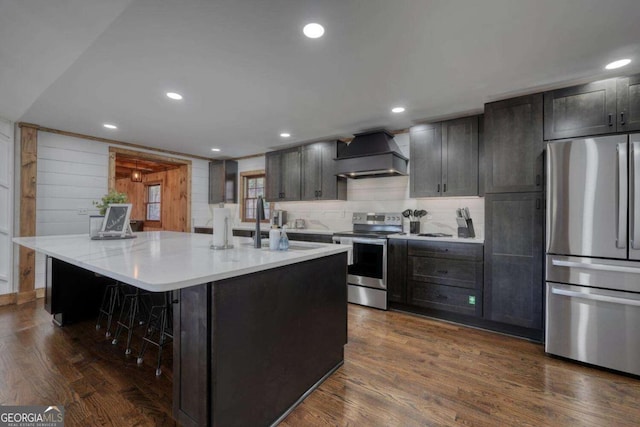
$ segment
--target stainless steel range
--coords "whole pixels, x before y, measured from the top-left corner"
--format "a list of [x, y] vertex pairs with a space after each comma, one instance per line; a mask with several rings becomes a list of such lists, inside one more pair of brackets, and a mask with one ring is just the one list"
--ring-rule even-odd
[[333, 234], [333, 242], [352, 245], [352, 250], [348, 268], [348, 302], [387, 310], [387, 236], [393, 234], [402, 232], [402, 215], [398, 213], [353, 213], [352, 221], [353, 230]]

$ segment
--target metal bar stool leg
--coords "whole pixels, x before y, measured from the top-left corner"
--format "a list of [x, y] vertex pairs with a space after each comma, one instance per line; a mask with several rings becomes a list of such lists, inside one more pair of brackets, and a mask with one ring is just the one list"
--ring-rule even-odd
[[[162, 372], [161, 366], [162, 358], [162, 352], [165, 345], [170, 342], [173, 337], [172, 333], [170, 329], [172, 306], [172, 291], [164, 292], [164, 303], [160, 306], [153, 306], [150, 313], [139, 355], [137, 361], [139, 365], [143, 363], [143, 360], [148, 344], [151, 344], [158, 347], [157, 363], [156, 370], [156, 376], [160, 376]], [[156, 340], [154, 337], [156, 331], [158, 335]]]
[[117, 307], [120, 303], [120, 284], [116, 281], [115, 283], [106, 287], [100, 308], [96, 325], [96, 330], [101, 329], [101, 321], [106, 315], [107, 319], [105, 337], [108, 338], [111, 336], [111, 327], [114, 313]]
[[121, 309], [118, 322], [118, 326], [111, 344], [117, 344], [120, 335], [125, 328], [127, 331], [127, 340], [125, 354], [127, 355], [132, 354], [131, 343], [134, 328], [139, 325], [136, 319], [139, 313], [139, 309], [141, 293], [139, 289], [136, 287], [134, 292], [130, 294], [126, 294]]

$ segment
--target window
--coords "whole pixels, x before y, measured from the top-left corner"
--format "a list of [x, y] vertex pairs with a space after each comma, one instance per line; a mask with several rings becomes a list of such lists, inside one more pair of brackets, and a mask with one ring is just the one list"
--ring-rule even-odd
[[[256, 205], [258, 196], [264, 196], [265, 192], [265, 185], [266, 179], [264, 171], [241, 172], [241, 206], [240, 206], [242, 221], [245, 222], [251, 222], [256, 220]], [[270, 217], [270, 204], [264, 201], [265, 218], [264, 222], [268, 222]]]
[[146, 204], [146, 221], [154, 221], [161, 222], [161, 194], [162, 192], [161, 183], [157, 182], [149, 183], [145, 184], [146, 201], [145, 206]]

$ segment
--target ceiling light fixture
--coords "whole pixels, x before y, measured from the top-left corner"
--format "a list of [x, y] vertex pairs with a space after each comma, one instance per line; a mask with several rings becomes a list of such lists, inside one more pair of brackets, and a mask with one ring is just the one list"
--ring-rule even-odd
[[135, 164], [136, 164], [135, 168], [131, 173], [131, 181], [134, 182], [142, 182], [142, 173], [138, 168], [138, 161], [136, 160]]
[[405, 111], [405, 108], [403, 107], [395, 107], [390, 110], [394, 113], [401, 113]]
[[167, 92], [166, 95], [168, 97], [171, 99], [176, 100], [182, 100], [183, 98], [183, 96], [181, 94], [173, 92]]
[[291, 135], [288, 133], [281, 133], [280, 136], [284, 138], [289, 138]]
[[622, 59], [620, 60], [614, 61], [606, 65], [605, 68], [608, 70], [616, 69], [627, 65], [631, 62], [631, 59]]
[[104, 123], [103, 126], [105, 128], [114, 130], [117, 129], [117, 126], [112, 124], [106, 123]]
[[211, 151], [215, 152], [219, 152], [222, 150], [219, 148], [211, 148]]
[[325, 31], [323, 26], [317, 23], [310, 23], [306, 25], [305, 25], [303, 29], [303, 32], [306, 37], [315, 39], [323, 36], [324, 32]]

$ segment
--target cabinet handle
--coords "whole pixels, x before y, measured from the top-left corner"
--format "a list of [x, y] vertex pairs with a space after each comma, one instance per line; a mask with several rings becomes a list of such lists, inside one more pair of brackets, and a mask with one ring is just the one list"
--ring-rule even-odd
[[318, 192], [318, 196], [321, 197], [322, 196], [322, 192], [320, 189]]
[[445, 182], [443, 185], [443, 192], [446, 192], [447, 190], [447, 185]]
[[540, 186], [541, 184], [541, 175], [539, 174], [537, 175], [536, 176], [536, 186]]
[[438, 184], [437, 187], [437, 193], [440, 193], [440, 184]]
[[541, 207], [541, 199], [537, 198], [539, 199], [536, 199], [536, 208], [538, 211]]
[[449, 298], [445, 295], [439, 294], [439, 293], [435, 295], [436, 299], [438, 299], [445, 300]]
[[448, 274], [448, 271], [446, 270], [437, 270], [438, 273], [444, 274]]
[[609, 114], [608, 117], [608, 124], [611, 128], [613, 125], [613, 119], [612, 114]]
[[620, 115], [620, 123], [623, 127], [626, 123], [625, 122], [624, 116], [624, 112], [621, 112]]

